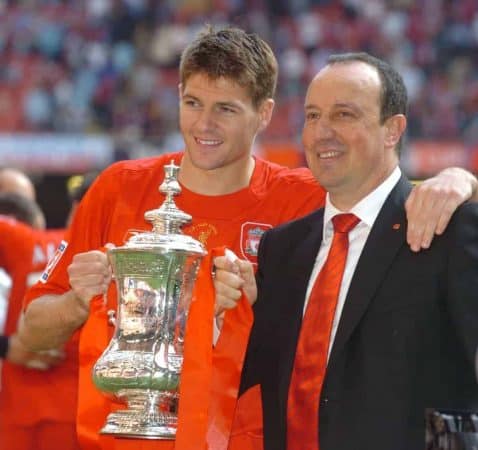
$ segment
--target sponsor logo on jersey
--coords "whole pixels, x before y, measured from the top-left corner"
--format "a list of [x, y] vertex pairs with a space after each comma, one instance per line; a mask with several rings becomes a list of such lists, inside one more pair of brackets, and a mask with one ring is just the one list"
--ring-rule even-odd
[[261, 238], [265, 231], [272, 228], [272, 225], [268, 224], [251, 222], [246, 222], [242, 224], [241, 231], [241, 250], [243, 257], [253, 263], [257, 263], [257, 258], [259, 243]]
[[51, 259], [49, 261], [47, 265], [40, 278], [41, 283], [45, 283], [48, 279], [52, 271], [53, 271], [61, 257], [65, 251], [69, 243], [63, 240], [62, 240], [59, 245]]

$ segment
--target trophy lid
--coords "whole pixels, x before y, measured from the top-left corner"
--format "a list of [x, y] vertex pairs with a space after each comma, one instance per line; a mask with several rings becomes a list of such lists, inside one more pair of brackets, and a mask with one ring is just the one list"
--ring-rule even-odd
[[175, 203], [173, 197], [181, 192], [181, 188], [177, 179], [179, 168], [172, 160], [171, 163], [164, 166], [165, 178], [159, 189], [160, 192], [166, 195], [166, 199], [160, 207], [156, 209], [147, 211], [144, 215], [145, 219], [152, 223], [153, 230], [149, 232], [140, 232], [136, 233], [127, 241], [123, 247], [117, 247], [116, 249], [122, 249], [141, 250], [156, 249], [164, 251], [185, 251], [189, 253], [197, 253], [203, 255], [207, 253], [202, 244], [198, 241], [190, 236], [183, 234], [181, 228], [182, 226], [191, 222], [192, 216], [179, 209]]

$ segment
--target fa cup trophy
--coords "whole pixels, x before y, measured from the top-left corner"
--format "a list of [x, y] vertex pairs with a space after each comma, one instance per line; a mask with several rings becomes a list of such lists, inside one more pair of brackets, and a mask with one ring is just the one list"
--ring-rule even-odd
[[167, 197], [159, 209], [147, 211], [144, 218], [153, 224], [152, 232], [139, 233], [131, 237], [124, 246], [111, 249], [108, 252], [117, 286], [118, 298], [114, 335], [109, 345], [93, 368], [93, 381], [98, 389], [109, 396], [127, 404], [127, 408], [109, 414], [105, 424], [100, 433], [126, 437], [135, 437], [151, 439], [171, 439], [175, 437], [177, 424], [178, 387], [182, 364], [185, 328], [194, 284], [201, 259], [207, 253], [201, 243], [181, 233], [181, 226], [191, 221], [191, 216], [178, 209], [173, 199], [181, 190], [177, 178], [179, 167], [172, 163], [165, 166], [165, 179], [159, 189]]

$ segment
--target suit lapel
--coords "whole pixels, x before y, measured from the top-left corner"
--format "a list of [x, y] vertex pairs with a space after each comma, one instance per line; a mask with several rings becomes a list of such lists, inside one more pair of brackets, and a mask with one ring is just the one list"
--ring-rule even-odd
[[371, 230], [356, 267], [348, 292], [329, 360], [329, 368], [333, 365], [335, 360], [343, 349], [355, 328], [362, 317], [400, 247], [406, 243], [406, 230], [407, 226], [404, 203], [411, 189], [411, 185], [403, 176], [394, 188], [385, 202]]

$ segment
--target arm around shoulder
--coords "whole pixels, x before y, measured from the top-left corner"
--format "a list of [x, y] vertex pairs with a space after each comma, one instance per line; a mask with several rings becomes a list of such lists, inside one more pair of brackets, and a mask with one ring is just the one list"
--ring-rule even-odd
[[88, 317], [89, 311], [87, 306], [70, 290], [63, 294], [59, 295], [46, 295], [39, 297], [30, 303], [19, 326], [18, 333], [19, 338], [25, 347], [33, 351], [45, 350], [60, 347], [67, 342], [77, 329], [81, 327]]
[[478, 202], [478, 180], [473, 174], [460, 167], [451, 167], [443, 170], [435, 176], [415, 186], [406, 202], [407, 220], [408, 218], [407, 240], [413, 251], [429, 248], [433, 239], [436, 234], [440, 235], [445, 231], [452, 216], [459, 205], [468, 200]]

